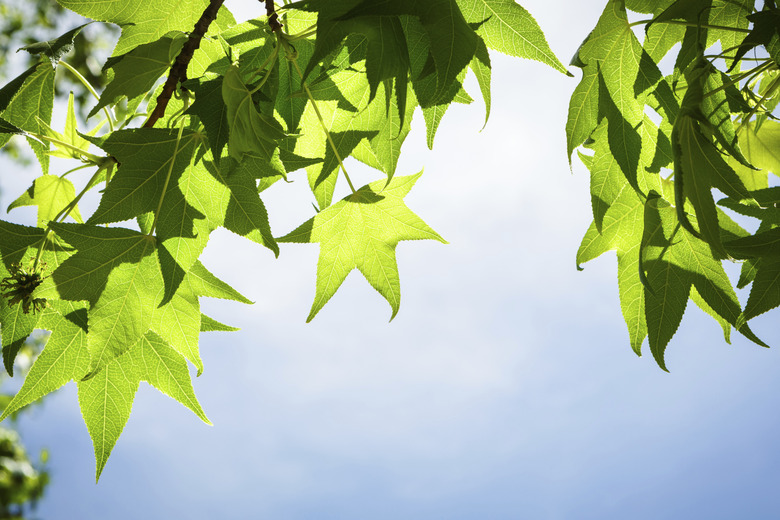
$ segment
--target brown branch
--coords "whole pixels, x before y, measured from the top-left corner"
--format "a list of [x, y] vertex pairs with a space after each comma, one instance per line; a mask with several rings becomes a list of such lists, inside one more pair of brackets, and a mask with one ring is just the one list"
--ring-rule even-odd
[[205, 9], [200, 18], [196, 23], [193, 31], [174, 62], [161, 92], [157, 98], [157, 104], [143, 127], [152, 127], [164, 114], [168, 104], [176, 88], [179, 83], [187, 80], [186, 74], [188, 66], [195, 52], [199, 47], [201, 40], [208, 30], [211, 23], [216, 19], [219, 9], [225, 0], [210, 0], [209, 6]]
[[[278, 14], [276, 13], [274, 1], [272, 0], [264, 0], [265, 3], [269, 25], [272, 31], [276, 32], [282, 29], [282, 25], [278, 19]], [[262, 2], [263, 0], [259, 0]]]

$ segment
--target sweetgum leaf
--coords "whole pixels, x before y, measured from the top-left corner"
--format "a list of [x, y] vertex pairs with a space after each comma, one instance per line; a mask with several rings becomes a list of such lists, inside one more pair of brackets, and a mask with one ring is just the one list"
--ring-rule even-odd
[[734, 167], [743, 179], [758, 176], [759, 180], [753, 181], [754, 189], [766, 187], [766, 170], [780, 176], [780, 123], [772, 120], [767, 120], [758, 128], [754, 122], [748, 122], [741, 126], [738, 136], [740, 147], [749, 163], [765, 172], [759, 173], [752, 171], [741, 165], [734, 159], [729, 160], [730, 165]]
[[[171, 31], [188, 32], [192, 30], [203, 12], [209, 4], [209, 0], [181, 0], [177, 2], [150, 2], [142, 0], [57, 0], [60, 5], [93, 20], [114, 23], [122, 27], [122, 34], [113, 52], [114, 56], [125, 54], [140, 45], [158, 40]], [[224, 30], [235, 24], [235, 20], [225, 7], [221, 7], [217, 19], [213, 25]]]
[[90, 146], [90, 142], [82, 137], [78, 130], [78, 124], [76, 118], [73, 91], [69, 96], [64, 132], [61, 134], [49, 128], [47, 132], [50, 136], [54, 137], [65, 144], [54, 143], [54, 150], [50, 151], [48, 155], [69, 159], [83, 160], [84, 156], [83, 152], [87, 152]]
[[651, 197], [645, 207], [645, 234], [643, 238], [642, 268], [646, 270], [647, 282], [645, 289], [646, 308], [651, 350], [659, 365], [665, 369], [664, 352], [667, 344], [676, 331], [682, 318], [691, 287], [695, 287], [701, 297], [710, 309], [748, 339], [761, 346], [768, 346], [755, 335], [741, 317], [741, 308], [734, 289], [719, 260], [713, 257], [709, 244], [695, 237], [680, 225], [676, 218], [676, 210], [662, 199]]
[[2, 341], [3, 347], [2, 351], [3, 357], [3, 362], [7, 373], [13, 377], [13, 370], [14, 362], [19, 351], [27, 339], [37, 326], [40, 316], [34, 312], [24, 313], [22, 304], [11, 305], [4, 299], [0, 305], [0, 323], [2, 323]]
[[127, 352], [90, 379], [78, 381], [78, 399], [82, 415], [93, 443], [96, 466], [96, 481], [99, 480], [108, 458], [130, 415], [134, 398], [140, 382], [134, 373], [133, 360], [130, 352]]
[[254, 303], [226, 283], [218, 278], [204, 267], [201, 262], [196, 262], [193, 267], [188, 273], [186, 280], [188, 286], [193, 293], [198, 296], [230, 300], [248, 304]]
[[[36, 179], [31, 187], [18, 198], [10, 204], [7, 210], [9, 212], [14, 208], [26, 206], [37, 206], [37, 226], [45, 228], [49, 221], [57, 215], [75, 199], [75, 188], [72, 182], [66, 178], [53, 175], [42, 175]], [[78, 222], [83, 222], [77, 205], [68, 213]]]
[[71, 380], [80, 380], [89, 370], [90, 356], [87, 344], [87, 310], [83, 302], [68, 302], [55, 299], [41, 317], [38, 327], [53, 331], [45, 346], [31, 367], [22, 386], [3, 412], [1, 420], [63, 386]]
[[[726, 258], [727, 254], [723, 248], [720, 236], [720, 231], [715, 204], [711, 191], [712, 187], [711, 179], [716, 173], [708, 168], [717, 154], [715, 149], [710, 150], [711, 143], [702, 135], [697, 122], [688, 116], [682, 116], [679, 134], [679, 145], [681, 152], [679, 168], [675, 167], [675, 183], [682, 184], [685, 195], [691, 202], [695, 210], [701, 236], [711, 247], [714, 253], [720, 258]], [[681, 202], [677, 201], [678, 209]]]
[[491, 63], [488, 50], [484, 42], [480, 40], [474, 57], [470, 65], [470, 67], [476, 77], [481, 90], [486, 110], [485, 126], [489, 119], [491, 108]]
[[[35, 258], [40, 244], [44, 237], [44, 231], [39, 228], [28, 227], [0, 221], [0, 235], [3, 239], [0, 243], [0, 280], [11, 277], [16, 265], [29, 269], [33, 258]], [[22, 304], [10, 305], [8, 297], [2, 296], [0, 300], [0, 333], [2, 340], [4, 364], [8, 373], [12, 375], [14, 361], [19, 350], [38, 323], [41, 314], [33, 312], [24, 313]], [[73, 252], [49, 241], [44, 248], [41, 257], [41, 266], [44, 270], [43, 275], [47, 275], [57, 268]]]
[[41, 54], [45, 56], [50, 60], [52, 67], [56, 68], [61, 58], [73, 50], [75, 37], [81, 32], [81, 30], [92, 22], [88, 22], [69, 31], [58, 37], [45, 42], [38, 42], [27, 45], [18, 50], [24, 50], [33, 55]]
[[207, 80], [202, 79], [189, 87], [196, 94], [196, 99], [190, 107], [187, 112], [196, 115], [204, 125], [213, 157], [220, 158], [222, 151], [228, 142], [229, 130], [227, 115], [227, 109], [222, 96], [222, 86], [223, 80], [221, 76], [216, 78]]
[[571, 164], [571, 158], [573, 151], [587, 140], [598, 125], [599, 75], [597, 66], [593, 65], [583, 67], [583, 76], [573, 93], [570, 101], [566, 126], [567, 144], [567, 156]]
[[160, 245], [158, 252], [166, 287], [164, 302], [170, 299], [186, 273], [190, 269], [206, 246], [210, 232], [220, 225], [267, 247], [278, 255], [278, 248], [271, 234], [267, 213], [258, 195], [252, 178], [245, 172], [228, 175], [229, 164], [215, 164], [212, 154], [202, 148], [203, 136], [186, 130], [179, 141], [177, 132], [160, 129], [139, 129], [114, 132], [101, 146], [122, 164], [109, 184], [97, 210], [90, 219], [90, 223], [103, 223], [125, 220], [150, 212], [157, 213], [156, 235]]
[[756, 272], [748, 301], [745, 307], [744, 316], [744, 320], [749, 320], [768, 311], [780, 306], [780, 259], [776, 258], [767, 258], [762, 261]]
[[154, 238], [131, 230], [119, 228], [106, 228], [87, 225], [58, 223], [52, 227], [61, 238], [79, 251], [65, 261], [52, 275], [53, 287], [48, 290], [66, 301], [89, 301], [89, 327], [88, 344], [91, 356], [90, 375], [94, 375], [128, 350], [148, 331], [152, 323], [153, 313], [159, 302], [164, 286], [156, 253], [157, 249]]
[[316, 297], [306, 322], [311, 320], [335, 293], [346, 277], [354, 269], [358, 269], [372, 286], [388, 301], [392, 310], [391, 319], [397, 314], [400, 303], [400, 287], [395, 256], [395, 249], [400, 240], [414, 240], [431, 239], [446, 242], [405, 205], [403, 199], [423, 172], [413, 176], [396, 177], [388, 185], [383, 181], [371, 183], [319, 213], [296, 229], [278, 240], [279, 242], [320, 243], [320, 254], [318, 263]]
[[532, 59], [545, 64], [567, 75], [571, 75], [561, 63], [550, 48], [541, 29], [531, 14], [513, 0], [456, 0], [467, 22], [480, 24], [477, 32], [485, 41], [488, 47], [511, 56]]
[[182, 285], [168, 301], [154, 310], [151, 327], [164, 341], [195, 366], [199, 376], [203, 371], [203, 364], [199, 354], [198, 340], [199, 338], [201, 313], [197, 295], [187, 287], [186, 278]]
[[479, 38], [472, 27], [468, 24], [455, 0], [430, 0], [423, 2], [412, 0], [362, 0], [355, 7], [341, 17], [343, 19], [369, 15], [378, 16], [395, 16], [408, 15], [418, 17], [428, 37], [431, 55], [435, 64], [436, 92], [434, 100], [447, 95], [456, 79], [472, 60], [477, 50]]
[[241, 79], [238, 66], [232, 65], [225, 74], [222, 85], [222, 95], [227, 111], [227, 120], [230, 131], [228, 145], [230, 156], [240, 161], [246, 153], [261, 153], [263, 157], [270, 161], [274, 156], [279, 140], [285, 137], [284, 131], [280, 124], [272, 117], [261, 113], [257, 110], [250, 91]]
[[103, 91], [97, 104], [90, 112], [88, 117], [93, 116], [104, 107], [115, 104], [123, 97], [128, 99], [128, 109], [133, 110], [140, 101], [163, 75], [170, 69], [171, 65], [180, 51], [187, 38], [182, 34], [178, 34], [174, 37], [167, 36], [150, 43], [141, 45], [124, 55], [112, 61], [111, 68], [114, 74], [113, 78]]
[[[5, 104], [5, 109], [0, 115], [7, 123], [25, 131], [43, 135], [51, 121], [53, 105], [55, 69], [47, 65], [33, 66], [16, 79], [24, 78], [22, 84], [18, 85], [15, 80], [5, 88], [14, 87], [0, 91], [0, 108]], [[28, 137], [28, 142], [32, 148], [41, 166], [42, 172], [46, 175], [49, 166], [48, 145]], [[11, 133], [0, 134], [0, 147], [9, 141]]]
[[186, 362], [180, 355], [153, 332], [148, 332], [130, 350], [115, 360], [94, 377], [78, 382], [79, 402], [84, 419], [93, 442], [96, 461], [96, 479], [99, 479], [106, 462], [130, 415], [134, 398], [140, 381], [146, 381], [161, 392], [176, 400], [191, 410], [204, 422], [211, 425], [195, 396]]
[[200, 332], [213, 332], [217, 331], [222, 332], [231, 332], [238, 331], [241, 329], [227, 325], [205, 315], [201, 315], [201, 319]]

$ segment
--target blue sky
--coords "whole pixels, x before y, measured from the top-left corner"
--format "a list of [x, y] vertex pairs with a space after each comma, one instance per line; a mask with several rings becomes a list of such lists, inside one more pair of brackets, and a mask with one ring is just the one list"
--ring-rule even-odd
[[[203, 263], [257, 302], [253, 306], [208, 301], [204, 312], [243, 329], [239, 333], [202, 335], [201, 348], [206, 370], [194, 385], [213, 427], [206, 426], [180, 405], [142, 384], [131, 418], [98, 485], [94, 484], [93, 450], [77, 406], [75, 385], [70, 384], [24, 417], [19, 427], [32, 453], [45, 446], [51, 450], [52, 483], [38, 513], [45, 519], [228, 518], [311, 519], [540, 519], [773, 518], [780, 507], [778, 457], [780, 386], [780, 350], [761, 349], [738, 337], [725, 345], [718, 325], [692, 306], [667, 352], [670, 374], [660, 370], [648, 354], [640, 359], [631, 352], [619, 309], [614, 256], [609, 254], [576, 271], [574, 255], [590, 219], [587, 173], [577, 164], [571, 174], [565, 154], [564, 128], [568, 98], [577, 82], [534, 62], [494, 58], [494, 112], [484, 132], [482, 103], [455, 107], [445, 118], [432, 153], [426, 150], [419, 117], [397, 174], [427, 171], [407, 198], [408, 205], [451, 243], [401, 243], [397, 249], [404, 297], [398, 317], [389, 325], [390, 308], [356, 272], [311, 324], [304, 324], [314, 292], [317, 245], [285, 245], [278, 261], [264, 249], [220, 231], [213, 236]], [[537, 18], [564, 63], [597, 21], [602, 1], [554, 2], [527, 0], [523, 3]], [[310, 196], [302, 178], [291, 185], [275, 185], [265, 196], [276, 235], [281, 235], [311, 216]], [[3, 208], [30, 184], [36, 173], [3, 162], [0, 203]], [[755, 320], [754, 330], [771, 345], [780, 345], [780, 336], [772, 314]], [[241, 19], [261, 12], [258, 3], [227, 1]], [[364, 182], [376, 179], [374, 172], [354, 166], [351, 171]], [[28, 218], [22, 209], [8, 218]]]

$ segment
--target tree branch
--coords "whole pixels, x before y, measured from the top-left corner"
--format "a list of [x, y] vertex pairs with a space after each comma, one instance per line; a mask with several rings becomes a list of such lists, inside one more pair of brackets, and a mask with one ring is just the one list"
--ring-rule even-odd
[[199, 47], [202, 38], [206, 33], [211, 23], [216, 19], [218, 11], [225, 0], [210, 0], [209, 6], [205, 9], [200, 18], [196, 23], [193, 31], [174, 62], [161, 92], [157, 99], [157, 104], [143, 127], [152, 127], [164, 114], [173, 93], [180, 82], [186, 81], [187, 68], [195, 52]]
[[[278, 19], [278, 14], [276, 13], [274, 1], [272, 0], [264, 0], [265, 3], [269, 25], [272, 31], [276, 32], [282, 29], [282, 25]], [[262, 2], [263, 0], [259, 0]]]

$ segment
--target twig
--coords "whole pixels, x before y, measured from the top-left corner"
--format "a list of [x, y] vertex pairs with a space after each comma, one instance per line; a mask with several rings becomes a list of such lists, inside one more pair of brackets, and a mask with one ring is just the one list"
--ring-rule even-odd
[[[264, 0], [268, 19], [268, 23], [272, 31], [276, 32], [282, 29], [282, 25], [278, 19], [278, 14], [276, 13], [274, 1], [272, 0]], [[259, 0], [262, 2], [263, 0]]]
[[143, 127], [152, 127], [163, 116], [174, 91], [179, 83], [187, 80], [186, 74], [188, 66], [195, 52], [199, 47], [202, 38], [206, 33], [211, 23], [216, 19], [218, 11], [225, 0], [210, 0], [210, 4], [204, 11], [171, 68], [169, 74], [161, 92], [157, 99], [157, 104]]

